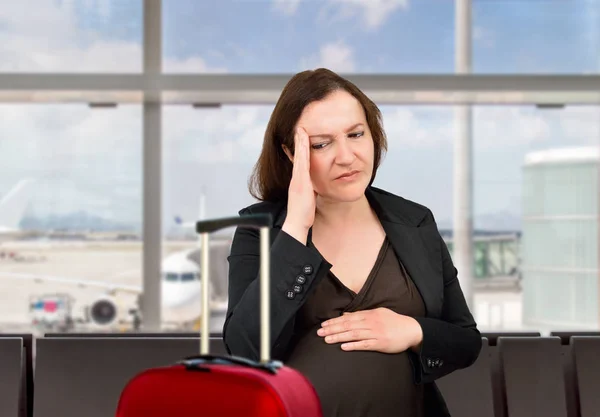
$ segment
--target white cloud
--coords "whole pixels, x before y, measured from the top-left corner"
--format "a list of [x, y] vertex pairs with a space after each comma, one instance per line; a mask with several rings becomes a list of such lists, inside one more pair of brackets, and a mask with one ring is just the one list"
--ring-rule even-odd
[[409, 0], [330, 0], [331, 4], [340, 5], [337, 14], [333, 19], [346, 19], [352, 17], [358, 17], [364, 19], [366, 27], [371, 30], [376, 29], [381, 26], [392, 13], [398, 9], [406, 10], [409, 5]]
[[493, 47], [495, 44], [495, 39], [491, 31], [486, 28], [479, 26], [474, 26], [473, 31], [473, 37], [474, 41], [486, 47]]
[[285, 15], [290, 16], [294, 15], [297, 11], [301, 0], [274, 0], [274, 6], [276, 10], [281, 11]]
[[390, 147], [390, 149], [398, 145], [403, 148], [408, 147], [422, 148], [423, 147], [434, 147], [444, 142], [450, 142], [452, 139], [452, 120], [448, 113], [448, 109], [444, 108], [429, 108], [420, 114], [431, 117], [419, 117], [414, 108], [404, 107], [382, 107], [382, 112], [384, 127]]
[[341, 41], [339, 41], [322, 45], [317, 56], [312, 56], [301, 61], [301, 70], [312, 68], [324, 67], [336, 72], [343, 73], [352, 73], [356, 71], [356, 66], [353, 49]]
[[519, 144], [525, 144], [542, 141], [546, 141], [550, 139], [553, 133], [550, 125], [551, 121], [546, 117], [538, 112], [532, 111], [531, 108], [519, 107], [487, 107], [475, 107], [473, 113], [474, 136], [475, 134], [479, 146], [488, 148], [492, 147], [504, 147]]
[[[478, 149], [504, 149], [512, 147], [520, 150], [536, 144], [546, 143], [550, 146], [562, 146], [596, 144], [600, 139], [600, 110], [595, 107], [576, 107], [553, 111], [539, 110], [533, 107], [501, 106], [475, 106], [472, 113], [474, 146]], [[406, 107], [382, 106], [384, 125], [390, 143], [415, 148], [433, 148], [443, 143], [452, 143], [455, 136], [455, 124], [453, 106]]]
[[558, 119], [559, 126], [564, 136], [585, 145], [597, 145], [600, 141], [600, 108], [593, 106], [586, 106], [576, 107], [568, 107], [563, 110], [558, 110], [559, 114], [553, 116]]
[[322, 47], [320, 51], [320, 59], [321, 65], [334, 71], [343, 72], [354, 72], [355, 70], [354, 52], [350, 47], [341, 42], [336, 43], [327, 44]]
[[189, 107], [169, 106], [164, 109], [164, 140], [167, 145], [166, 150], [176, 153], [178, 159], [197, 162], [216, 162], [221, 161], [234, 162], [253, 161], [262, 145], [263, 135], [273, 106], [239, 106], [210, 110], [194, 109]]
[[190, 57], [184, 60], [179, 60], [167, 59], [163, 64], [164, 71], [170, 73], [226, 73], [228, 68], [222, 67], [211, 67], [206, 64], [205, 60], [199, 57]]

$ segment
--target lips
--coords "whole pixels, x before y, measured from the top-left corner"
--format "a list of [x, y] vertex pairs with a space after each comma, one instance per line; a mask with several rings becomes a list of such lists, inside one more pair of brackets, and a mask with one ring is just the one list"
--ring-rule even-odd
[[355, 170], [348, 172], [341, 175], [336, 178], [337, 179], [341, 179], [347, 177], [349, 177], [360, 172], [361, 171]]

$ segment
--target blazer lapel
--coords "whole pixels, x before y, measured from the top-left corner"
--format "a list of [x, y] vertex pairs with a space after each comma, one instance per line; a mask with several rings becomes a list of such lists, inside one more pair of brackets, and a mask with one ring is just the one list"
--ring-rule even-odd
[[420, 293], [426, 308], [426, 317], [440, 317], [443, 300], [443, 281], [441, 259], [441, 252], [431, 253], [438, 245], [436, 240], [437, 232], [437, 227], [434, 223], [419, 227], [421, 221], [426, 213], [423, 209], [416, 209], [404, 199], [370, 186], [365, 193], [376, 213], [399, 260], [405, 267]]
[[419, 291], [423, 299], [426, 309], [426, 316], [431, 317], [439, 317], [441, 314], [443, 287], [443, 279], [440, 271], [434, 268], [426, 251], [419, 228], [383, 220], [381, 223], [394, 250], [400, 262], [402, 262]]

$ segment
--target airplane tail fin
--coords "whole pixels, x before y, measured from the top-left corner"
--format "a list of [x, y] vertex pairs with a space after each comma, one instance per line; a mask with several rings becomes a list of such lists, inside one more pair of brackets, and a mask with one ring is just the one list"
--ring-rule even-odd
[[18, 230], [25, 211], [30, 201], [32, 195], [34, 179], [26, 179], [18, 182], [0, 201], [0, 226], [10, 230]]
[[[200, 196], [199, 203], [199, 209], [198, 220], [205, 220], [206, 216], [206, 209], [205, 196], [203, 191]], [[189, 221], [184, 221], [182, 217], [178, 215], [174, 216], [174, 221], [179, 227], [188, 228], [194, 228], [197, 222]]]

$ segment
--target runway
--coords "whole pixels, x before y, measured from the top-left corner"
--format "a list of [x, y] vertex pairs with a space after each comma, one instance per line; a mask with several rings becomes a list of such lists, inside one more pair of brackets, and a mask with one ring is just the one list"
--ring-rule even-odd
[[[3, 272], [7, 272], [53, 276], [85, 281], [95, 281], [142, 286], [142, 242], [90, 241], [16, 241], [0, 243], [0, 331], [30, 328], [29, 307], [29, 297], [52, 293], [63, 293], [71, 295], [74, 299], [73, 310], [73, 317], [83, 317], [84, 307], [104, 292], [98, 288], [88, 288], [58, 283], [47, 283], [1, 277]], [[163, 258], [176, 251], [191, 249], [197, 245], [195, 241], [163, 242]], [[118, 299], [125, 305], [134, 307], [136, 298], [133, 294], [121, 294]]]

